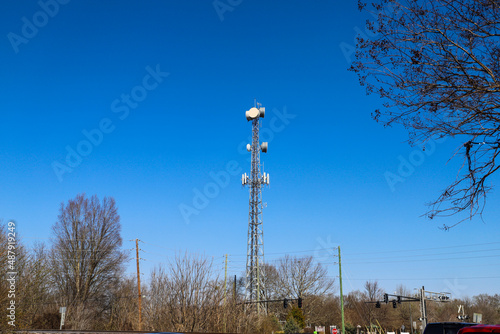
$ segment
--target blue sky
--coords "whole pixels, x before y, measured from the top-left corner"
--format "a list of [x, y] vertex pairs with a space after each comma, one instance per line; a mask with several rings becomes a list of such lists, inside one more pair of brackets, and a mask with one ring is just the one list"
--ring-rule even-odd
[[[223, 254], [229, 254], [229, 274], [241, 274], [244, 270], [248, 220], [248, 189], [241, 188], [240, 173], [249, 172], [249, 153], [241, 150], [250, 135], [251, 126], [243, 115], [254, 103], [254, 97], [266, 108], [262, 134], [269, 143], [269, 151], [261, 157], [272, 184], [264, 193], [264, 235], [266, 259], [271, 263], [283, 255], [311, 255], [329, 267], [331, 277], [338, 274], [331, 248], [341, 245], [343, 254], [344, 290], [361, 289], [365, 280], [378, 280], [389, 293], [400, 283], [411, 289], [424, 286], [431, 291], [447, 291], [459, 297], [485, 293], [500, 293], [498, 196], [494, 191], [489, 197], [483, 220], [474, 218], [445, 233], [438, 227], [454, 223], [458, 218], [428, 220], [423, 217], [426, 207], [455, 176], [462, 162], [460, 156], [448, 162], [462, 141], [449, 139], [424, 153], [406, 143], [407, 133], [401, 127], [385, 128], [372, 120], [369, 114], [382, 104], [378, 97], [366, 96], [355, 75], [348, 71], [356, 34], [364, 32], [365, 14], [358, 12], [356, 1], [274, 1], [226, 0], [214, 1], [26, 1], [4, 0], [1, 5], [0, 29], [3, 33], [0, 68], [3, 109], [0, 115], [0, 218], [15, 220], [25, 242], [48, 241], [61, 203], [81, 193], [115, 197], [121, 217], [124, 249], [134, 248], [133, 239], [141, 238], [141, 265], [147, 278], [150, 269], [183, 250], [210, 255], [223, 271]], [[212, 187], [213, 195], [186, 218], [179, 208], [193, 205], [197, 193]], [[392, 187], [386, 180], [387, 173], [401, 177]], [[221, 177], [215, 189], [213, 175]], [[135, 271], [132, 260], [128, 272]]]

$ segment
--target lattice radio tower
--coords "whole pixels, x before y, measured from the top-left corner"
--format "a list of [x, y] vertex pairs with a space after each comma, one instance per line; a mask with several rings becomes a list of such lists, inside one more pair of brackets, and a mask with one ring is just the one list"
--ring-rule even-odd
[[246, 272], [246, 299], [250, 302], [257, 302], [257, 308], [260, 312], [260, 302], [262, 295], [263, 288], [260, 266], [264, 264], [264, 253], [262, 207], [263, 209], [262, 194], [262, 189], [264, 185], [269, 185], [269, 174], [261, 173], [260, 156], [260, 152], [266, 153], [268, 148], [268, 142], [259, 143], [259, 137], [260, 119], [265, 117], [265, 109], [257, 102], [255, 106], [246, 112], [247, 121], [252, 121], [252, 143], [247, 145], [247, 149], [251, 154], [251, 171], [249, 177], [246, 173], [242, 175], [242, 184], [250, 187], [248, 229], [247, 255]]

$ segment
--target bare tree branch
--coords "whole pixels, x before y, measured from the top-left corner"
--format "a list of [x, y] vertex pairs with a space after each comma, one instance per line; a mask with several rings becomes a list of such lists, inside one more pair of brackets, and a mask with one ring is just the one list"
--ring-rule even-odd
[[468, 169], [461, 172], [454, 183], [449, 185], [435, 201], [431, 202], [427, 216], [431, 218], [466, 213], [469, 219], [483, 211], [487, 193], [492, 189], [488, 181], [498, 169], [497, 161], [500, 144], [500, 44], [500, 3], [492, 0], [382, 0], [369, 6], [360, 0], [358, 8], [366, 10], [370, 8], [376, 20], [368, 22], [367, 27], [375, 37], [371, 39], [358, 38], [356, 58], [350, 69], [358, 74], [361, 85], [365, 85], [368, 94], [375, 93], [385, 99], [384, 109], [374, 111], [373, 118], [387, 126], [400, 123], [410, 132], [410, 143], [425, 143], [432, 138], [452, 137], [463, 138], [464, 146], [462, 150]]

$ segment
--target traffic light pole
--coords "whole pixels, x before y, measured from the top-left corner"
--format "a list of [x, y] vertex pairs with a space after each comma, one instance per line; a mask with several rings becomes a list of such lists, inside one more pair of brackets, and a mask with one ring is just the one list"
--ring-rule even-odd
[[[389, 303], [389, 297], [394, 297], [397, 299], [392, 299], [393, 308], [396, 308], [398, 303], [407, 302], [414, 302], [418, 301], [420, 305], [421, 318], [418, 319], [422, 322], [422, 328], [425, 329], [427, 322], [427, 315], [426, 302], [427, 300], [439, 302], [446, 302], [450, 300], [451, 294], [446, 292], [435, 292], [425, 291], [423, 285], [419, 292], [419, 298], [397, 295], [388, 294], [384, 294], [384, 301], [369, 301], [364, 303], [376, 303], [376, 308], [380, 308], [382, 302], [386, 304]], [[413, 331], [412, 320], [410, 318], [411, 325], [411, 331]], [[411, 318], [411, 305], [410, 307], [410, 316]], [[339, 254], [339, 263], [340, 261], [340, 252]]]

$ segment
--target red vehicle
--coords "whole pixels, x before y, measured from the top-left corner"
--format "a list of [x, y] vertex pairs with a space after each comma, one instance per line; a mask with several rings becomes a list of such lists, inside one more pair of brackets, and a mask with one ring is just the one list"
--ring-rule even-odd
[[458, 332], [458, 334], [473, 334], [480, 333], [478, 334], [485, 333], [500, 333], [500, 325], [474, 325], [476, 326], [465, 327], [461, 328]]

